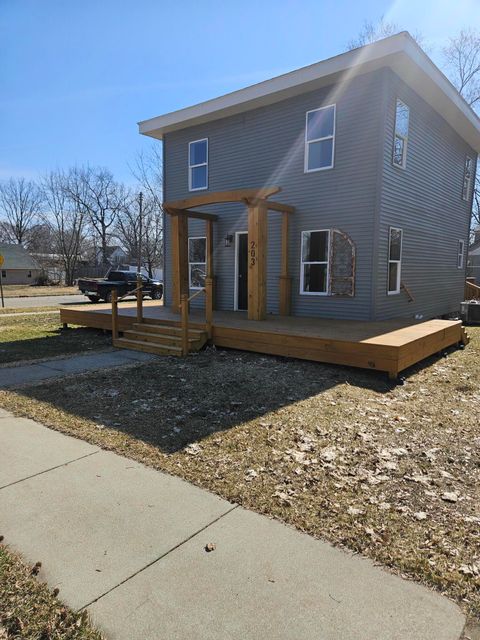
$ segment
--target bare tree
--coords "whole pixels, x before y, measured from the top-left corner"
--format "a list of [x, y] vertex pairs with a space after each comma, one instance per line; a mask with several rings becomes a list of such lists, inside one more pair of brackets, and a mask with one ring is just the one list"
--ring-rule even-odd
[[[395, 23], [386, 21], [383, 15], [377, 22], [371, 21], [365, 21], [357, 37], [350, 40], [347, 45], [346, 50], [350, 50], [374, 43], [379, 40], [396, 34], [403, 30]], [[419, 32], [415, 32], [411, 34], [416, 43], [423, 47], [423, 35]]]
[[145, 232], [142, 247], [143, 249], [144, 263], [150, 277], [153, 277], [155, 269], [163, 265], [163, 210], [159, 209], [157, 203], [150, 198], [144, 199], [145, 223]]
[[141, 241], [140, 234], [144, 235], [145, 221], [140, 219], [140, 215], [145, 216], [144, 212], [140, 214], [138, 198], [132, 194], [125, 198], [124, 204], [117, 217], [114, 234], [129, 255], [137, 264], [142, 261], [141, 250]]
[[139, 153], [136, 158], [135, 165], [131, 170], [133, 175], [138, 181], [144, 193], [143, 216], [142, 251], [144, 264], [151, 278], [155, 269], [163, 264], [163, 209], [162, 205], [163, 199], [163, 186], [162, 157], [158, 144], [153, 144], [148, 151]]
[[5, 241], [26, 245], [29, 239], [29, 235], [32, 227], [37, 218], [41, 208], [41, 193], [36, 183], [32, 181], [28, 181], [23, 178], [11, 178], [6, 182], [0, 185], [0, 214], [3, 219], [0, 222], [1, 234]]
[[85, 213], [99, 240], [102, 262], [105, 266], [108, 262], [108, 242], [120, 211], [124, 206], [127, 196], [124, 186], [115, 181], [111, 172], [103, 168], [94, 169], [89, 167], [71, 169], [69, 173], [65, 188], [68, 195], [76, 204], [79, 209]]
[[450, 79], [460, 93], [472, 108], [476, 108], [480, 103], [480, 32], [476, 32], [472, 30], [463, 30], [455, 37], [450, 39], [448, 45], [443, 49], [443, 53], [446, 65], [446, 70], [449, 75]]
[[62, 171], [53, 171], [42, 180], [42, 189], [45, 210], [42, 214], [42, 219], [51, 231], [54, 251], [58, 255], [62, 262], [65, 275], [65, 284], [71, 286], [73, 282], [76, 268], [81, 254], [84, 235], [86, 212], [82, 206], [79, 207], [76, 199], [72, 197], [70, 189], [71, 187], [70, 176]]
[[[450, 79], [467, 103], [478, 113], [480, 109], [480, 32], [469, 29], [463, 29], [456, 37], [451, 38], [443, 50], [446, 71]], [[472, 227], [480, 227], [480, 172], [477, 167], [473, 198], [472, 219]]]
[[357, 37], [350, 40], [347, 45], [347, 50], [351, 50], [377, 41], [383, 38], [393, 35], [399, 31], [399, 29], [395, 23], [386, 22], [383, 15], [378, 22], [369, 21], [365, 21]]

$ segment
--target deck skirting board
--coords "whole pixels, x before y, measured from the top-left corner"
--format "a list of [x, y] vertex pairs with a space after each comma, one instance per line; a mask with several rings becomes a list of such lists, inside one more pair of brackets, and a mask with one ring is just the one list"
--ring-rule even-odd
[[[291, 357], [325, 363], [357, 367], [387, 372], [393, 376], [426, 358], [462, 341], [462, 325], [460, 321], [434, 320], [401, 326], [397, 324], [373, 323], [365, 328], [365, 323], [352, 323], [337, 329], [334, 321], [319, 320], [317, 325], [312, 318], [302, 324], [302, 319], [291, 317], [277, 321], [258, 322], [239, 319], [239, 315], [232, 312], [214, 317], [212, 332], [212, 343], [216, 346], [280, 356]], [[92, 327], [111, 331], [111, 315], [108, 310], [69, 309], [60, 310], [61, 322], [69, 324]], [[179, 318], [164, 307], [144, 310], [145, 323], [180, 327]], [[136, 322], [135, 309], [123, 308], [118, 317], [119, 332], [130, 330]], [[192, 316], [190, 329], [203, 329], [204, 325]], [[357, 327], [356, 338], [348, 339], [350, 330], [354, 333]]]

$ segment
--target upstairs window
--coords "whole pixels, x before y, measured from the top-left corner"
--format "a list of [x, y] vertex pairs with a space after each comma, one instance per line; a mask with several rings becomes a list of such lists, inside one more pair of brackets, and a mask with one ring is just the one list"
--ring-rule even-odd
[[462, 198], [464, 201], [468, 201], [470, 196], [472, 178], [473, 160], [467, 155], [465, 159], [464, 174], [463, 186], [462, 193]]
[[332, 168], [334, 164], [335, 127], [336, 113], [336, 105], [331, 105], [306, 112], [305, 151], [305, 160], [304, 168], [305, 172], [313, 172]]
[[388, 286], [387, 291], [388, 295], [399, 294], [401, 286], [401, 272], [402, 250], [403, 233], [402, 229], [391, 227], [389, 233], [389, 245], [388, 268]]
[[329, 230], [320, 230], [318, 231], [303, 231], [302, 236], [301, 259], [301, 282], [300, 293], [308, 295], [328, 295], [329, 267], [329, 256], [330, 234]]
[[208, 187], [208, 139], [204, 139], [200, 140], [189, 142], [189, 190], [192, 191], [207, 189]]
[[393, 152], [393, 165], [402, 168], [406, 168], [406, 160], [409, 125], [409, 107], [397, 98], [396, 105], [395, 128]]
[[190, 237], [188, 240], [189, 275], [189, 285], [190, 289], [198, 290], [205, 287], [206, 267], [206, 237]]
[[464, 264], [465, 244], [464, 240], [458, 240], [457, 264], [457, 269], [463, 269]]

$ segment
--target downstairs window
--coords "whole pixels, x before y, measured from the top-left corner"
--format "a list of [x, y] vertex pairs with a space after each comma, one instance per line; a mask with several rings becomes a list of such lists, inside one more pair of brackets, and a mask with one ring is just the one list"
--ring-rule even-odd
[[205, 287], [206, 267], [206, 237], [190, 237], [188, 241], [189, 277], [189, 285], [190, 289], [198, 290]]

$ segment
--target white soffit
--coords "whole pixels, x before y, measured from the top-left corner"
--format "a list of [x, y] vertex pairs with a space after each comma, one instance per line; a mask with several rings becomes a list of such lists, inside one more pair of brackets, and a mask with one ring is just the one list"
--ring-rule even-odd
[[448, 80], [421, 49], [406, 31], [366, 46], [342, 54], [205, 102], [150, 119], [139, 122], [139, 133], [161, 139], [165, 133], [200, 124], [260, 107], [343, 80], [349, 80], [355, 76], [389, 66], [449, 123], [456, 132], [476, 150], [480, 153], [480, 120]]

